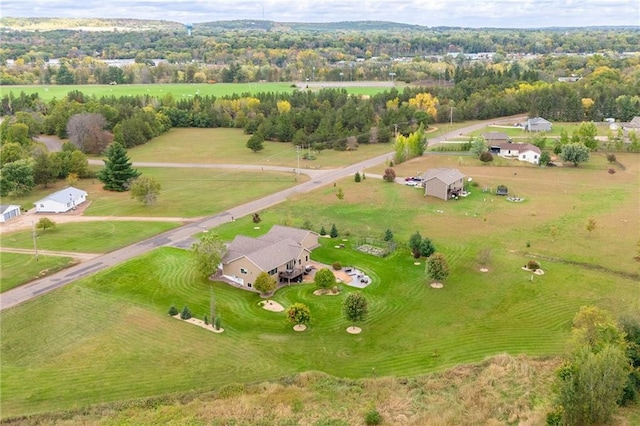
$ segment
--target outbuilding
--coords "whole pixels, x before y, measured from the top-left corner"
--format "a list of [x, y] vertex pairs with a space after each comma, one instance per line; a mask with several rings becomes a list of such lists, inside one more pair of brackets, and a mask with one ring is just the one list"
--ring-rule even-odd
[[21, 212], [20, 206], [16, 205], [0, 205], [0, 224], [8, 221], [15, 217], [20, 216]]
[[74, 210], [82, 203], [86, 202], [87, 192], [73, 187], [69, 187], [56, 192], [34, 203], [36, 207], [36, 212], [49, 213], [63, 213], [70, 210]]
[[446, 201], [450, 198], [457, 196], [463, 191], [464, 185], [464, 174], [457, 169], [453, 168], [437, 168], [433, 169], [427, 170], [422, 177], [425, 190], [425, 196], [434, 196], [442, 199]]

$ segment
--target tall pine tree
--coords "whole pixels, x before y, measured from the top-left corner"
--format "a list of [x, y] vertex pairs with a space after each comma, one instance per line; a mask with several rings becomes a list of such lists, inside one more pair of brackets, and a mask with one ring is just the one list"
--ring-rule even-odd
[[137, 170], [132, 168], [132, 164], [129, 159], [126, 150], [121, 144], [114, 142], [108, 146], [106, 154], [107, 158], [105, 161], [105, 168], [99, 171], [97, 175], [100, 180], [104, 183], [104, 189], [114, 191], [122, 192], [128, 190], [128, 186], [131, 180], [137, 178], [140, 174]]

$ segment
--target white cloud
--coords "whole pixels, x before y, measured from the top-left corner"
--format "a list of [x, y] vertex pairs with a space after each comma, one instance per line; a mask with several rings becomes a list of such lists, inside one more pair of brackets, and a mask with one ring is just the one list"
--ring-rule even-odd
[[186, 22], [202, 22], [237, 19], [264, 19], [282, 22], [328, 22], [365, 20], [390, 21], [428, 26], [505, 27], [583, 26], [602, 25], [640, 25], [640, 3], [636, 0], [462, 0], [437, 1], [415, 0], [317, 0], [312, 2], [296, 0], [224, 0], [141, 0], [133, 2], [122, 0], [99, 1], [89, 0], [79, 3], [75, 0], [2, 0], [2, 16], [11, 16], [134, 18], [147, 19], [159, 19]]

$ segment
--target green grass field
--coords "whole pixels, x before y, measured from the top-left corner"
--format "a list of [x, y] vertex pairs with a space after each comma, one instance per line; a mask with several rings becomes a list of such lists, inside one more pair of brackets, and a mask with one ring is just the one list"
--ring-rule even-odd
[[39, 255], [37, 261], [34, 254], [24, 254], [5, 252], [0, 253], [0, 292], [6, 291], [17, 286], [46, 274], [50, 274], [66, 267], [74, 263], [73, 259], [68, 257]]
[[[568, 339], [572, 317], [582, 305], [595, 304], [618, 315], [640, 312], [637, 284], [638, 263], [633, 258], [636, 252], [639, 196], [637, 191], [638, 167], [635, 156], [626, 153], [618, 158], [628, 168], [610, 176], [595, 157], [592, 168], [518, 168], [457, 164], [457, 156], [428, 156], [401, 165], [408, 170], [454, 165], [481, 185], [493, 187], [503, 182], [526, 200], [515, 204], [473, 189], [471, 196], [456, 202], [424, 198], [417, 189], [369, 178], [358, 184], [351, 178], [338, 182], [346, 197], [338, 201], [333, 186], [301, 195], [261, 213], [263, 222], [259, 231], [247, 217], [217, 229], [228, 240], [237, 234], [256, 235], [277, 222], [299, 226], [307, 219], [317, 228], [335, 223], [348, 248], [334, 249], [335, 242], [326, 239], [312, 257], [327, 264], [337, 261], [363, 269], [375, 280], [364, 292], [370, 303], [370, 317], [360, 335], [347, 335], [340, 309], [347, 287], [339, 297], [314, 296], [312, 284], [281, 288], [272, 298], [285, 306], [299, 301], [310, 305], [313, 318], [306, 333], [294, 333], [283, 315], [260, 309], [258, 295], [197, 278], [185, 251], [166, 247], [1, 313], [2, 390], [2, 417], [84, 406], [88, 404], [201, 389], [215, 389], [234, 383], [254, 383], [313, 369], [348, 378], [369, 377], [373, 368], [378, 376], [413, 376], [471, 362], [502, 352], [540, 356], [561, 354]], [[385, 260], [351, 250], [356, 237], [380, 237], [388, 227], [401, 243], [417, 230], [430, 239], [447, 258], [453, 272], [442, 290], [431, 289], [424, 275], [424, 262], [417, 266], [404, 248]], [[213, 289], [225, 332], [219, 335], [167, 317], [169, 305], [188, 305], [196, 317], [208, 314], [209, 288]], [[531, 279], [521, 266], [537, 255], [546, 274]], [[478, 272], [477, 253], [487, 246], [493, 251], [488, 273]], [[583, 223], [593, 216], [599, 225], [589, 236]]]
[[[503, 133], [515, 139], [531, 139], [537, 136], [543, 135], [549, 138], [559, 138], [562, 131], [564, 130], [570, 136], [580, 127], [581, 123], [553, 123], [551, 131], [542, 133], [532, 132], [526, 132], [521, 128], [497, 126], [488, 126], [483, 129], [476, 131], [470, 133], [470, 136], [475, 136], [490, 132], [498, 132]], [[609, 130], [608, 123], [602, 124], [598, 123], [596, 127], [598, 131], [598, 136], [607, 136]]]
[[[13, 92], [16, 97], [21, 92], [27, 94], [38, 93], [41, 98], [48, 101], [54, 98], [61, 99], [73, 90], [78, 90], [86, 95], [99, 97], [106, 96], [130, 96], [147, 95], [160, 98], [171, 92], [176, 99], [198, 95], [203, 96], [213, 96], [220, 97], [246, 93], [253, 94], [264, 92], [292, 92], [296, 89], [289, 83], [279, 83], [261, 82], [259, 83], [227, 83], [205, 84], [133, 84], [111, 85], [43, 85], [4, 86], [0, 93], [6, 93]], [[386, 87], [356, 87], [344, 87], [350, 93], [362, 95], [373, 95], [390, 89]]]
[[[75, 222], [58, 224], [55, 228], [44, 231], [38, 230], [37, 235], [37, 244], [39, 249], [43, 250], [64, 251], [86, 253], [104, 253], [109, 252], [174, 228], [181, 224], [178, 222], [96, 221], [94, 222]], [[2, 240], [2, 246], [10, 248], [33, 248], [31, 229], [3, 235]]]

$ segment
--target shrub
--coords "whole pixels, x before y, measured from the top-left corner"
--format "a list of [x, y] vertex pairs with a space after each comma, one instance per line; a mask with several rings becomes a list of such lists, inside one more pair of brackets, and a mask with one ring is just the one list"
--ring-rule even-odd
[[178, 314], [179, 312], [175, 306], [176, 305], [171, 305], [170, 309], [169, 309], [168, 313], [170, 316], [174, 316]]
[[333, 238], [334, 238], [338, 237], [338, 231], [335, 225], [336, 224], [332, 224], [332, 227], [330, 231], [330, 237]]
[[336, 284], [335, 274], [327, 268], [322, 268], [316, 272], [315, 277], [315, 284], [319, 287], [325, 289], [330, 288]]
[[209, 325], [209, 321], [207, 315], [205, 315], [203, 321], [204, 319], [204, 324], [207, 325]]
[[341, 263], [336, 261], [336, 262], [333, 263], [332, 266], [334, 270], [341, 270], [342, 268], [342, 267]]
[[313, 224], [307, 219], [303, 224], [302, 227], [303, 229], [310, 230], [313, 228]]
[[484, 163], [488, 163], [492, 161], [493, 161], [493, 155], [488, 151], [484, 151], [486, 152], [482, 152], [479, 156], [479, 160]]
[[540, 268], [540, 267], [539, 263], [533, 260], [529, 260], [527, 264], [527, 268], [531, 270], [536, 270]]
[[214, 326], [215, 330], [220, 330], [221, 326], [221, 319], [219, 315], [217, 317], [216, 315], [214, 322]]
[[191, 319], [192, 315], [186, 304], [180, 314], [180, 318], [183, 320]]
[[383, 179], [384, 181], [389, 182], [394, 182], [396, 178], [396, 174], [394, 169], [390, 168], [386, 168], [384, 172]]
[[355, 175], [355, 182], [361, 182], [361, 176], [359, 172], [356, 172]]
[[608, 171], [609, 174], [615, 174], [616, 172], [614, 168], [609, 168]]
[[321, 236], [325, 236], [327, 233], [324, 227], [325, 226], [322, 226], [319, 233]]
[[615, 155], [616, 154], [607, 154], [607, 161], [610, 163], [615, 163], [617, 159]]
[[370, 426], [371, 425], [377, 425], [381, 424], [382, 420], [380, 413], [375, 409], [372, 409], [365, 414], [365, 424]]

